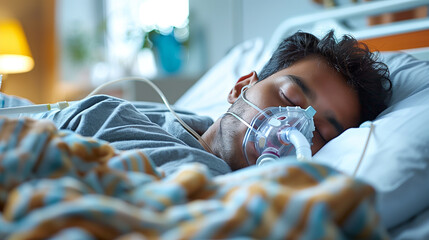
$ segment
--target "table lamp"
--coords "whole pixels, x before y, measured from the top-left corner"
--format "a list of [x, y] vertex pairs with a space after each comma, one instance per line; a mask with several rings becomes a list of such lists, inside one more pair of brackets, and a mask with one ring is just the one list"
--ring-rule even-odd
[[0, 19], [0, 74], [9, 74], [27, 72], [31, 70], [34, 66], [34, 61], [31, 54], [24, 32], [19, 22], [15, 20], [11, 19]]

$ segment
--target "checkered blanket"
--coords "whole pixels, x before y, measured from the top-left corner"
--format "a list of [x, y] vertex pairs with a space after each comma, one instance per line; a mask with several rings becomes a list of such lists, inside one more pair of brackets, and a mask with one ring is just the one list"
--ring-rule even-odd
[[283, 161], [263, 167], [251, 167], [218, 177], [211, 177], [205, 166], [198, 164], [185, 165], [172, 175], [166, 176], [156, 168], [144, 153], [144, 149], [120, 152], [115, 150], [106, 142], [80, 136], [69, 131], [58, 131], [51, 122], [26, 119], [12, 120], [0, 119], [0, 239], [200, 239], [239, 238], [274, 239], [382, 239], [387, 237], [374, 208], [374, 189], [365, 183], [342, 174], [328, 167], [312, 163]]

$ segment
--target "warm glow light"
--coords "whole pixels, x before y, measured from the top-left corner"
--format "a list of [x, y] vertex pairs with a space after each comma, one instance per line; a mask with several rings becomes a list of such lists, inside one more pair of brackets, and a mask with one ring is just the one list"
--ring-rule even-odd
[[34, 62], [32, 58], [27, 56], [19, 55], [0, 55], [0, 73], [9, 73], [9, 74], [25, 72], [30, 71], [33, 67], [34, 66]]
[[26, 38], [21, 26], [18, 21], [12, 20], [0, 20], [0, 73], [18, 73], [30, 71], [33, 67], [34, 63]]
[[172, 27], [176, 27], [180, 28], [186, 26], [188, 20], [189, 10], [189, 4], [188, 0], [146, 0], [141, 3], [140, 9], [140, 21], [142, 25], [148, 27], [157, 28], [162, 31], [168, 29]]

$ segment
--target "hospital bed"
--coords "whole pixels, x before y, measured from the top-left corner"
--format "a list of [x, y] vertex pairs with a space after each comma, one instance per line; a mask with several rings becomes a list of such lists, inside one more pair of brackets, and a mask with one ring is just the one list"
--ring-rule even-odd
[[[377, 206], [381, 213], [382, 220], [394, 239], [429, 239], [429, 128], [427, 124], [429, 117], [429, 18], [412, 19], [386, 24], [371, 26], [349, 27], [347, 21], [382, 14], [429, 6], [429, 0], [388, 0], [357, 4], [352, 6], [287, 19], [278, 26], [269, 41], [265, 43], [262, 39], [252, 39], [238, 45], [177, 101], [176, 106], [185, 108], [203, 115], [207, 115], [215, 119], [227, 110], [226, 97], [236, 80], [253, 70], [259, 71], [281, 40], [299, 30], [310, 32], [320, 37], [324, 35], [328, 30], [333, 29], [338, 37], [348, 33], [368, 45], [373, 50], [380, 51], [380, 57], [389, 67], [393, 88], [393, 95], [388, 104], [390, 106], [374, 120], [374, 133], [368, 143], [362, 164], [356, 173], [358, 177], [372, 184], [378, 191]], [[330, 165], [350, 175], [356, 170], [358, 160], [362, 155], [369, 128], [362, 126], [360, 128], [350, 129], [331, 141], [314, 156], [315, 161]], [[196, 103], [193, 99], [200, 99]]]
[[[379, 55], [389, 67], [393, 84], [393, 94], [388, 103], [389, 107], [372, 122], [374, 128], [369, 128], [367, 124], [347, 130], [324, 147], [315, 155], [313, 163], [283, 162], [264, 167], [251, 167], [219, 177], [210, 176], [202, 165], [186, 165], [175, 176], [166, 177], [155, 168], [142, 149], [117, 153], [107, 142], [75, 136], [72, 132], [59, 132], [46, 122], [23, 122], [0, 119], [0, 150], [10, 155], [0, 155], [0, 208], [0, 238], [12, 236], [17, 239], [67, 239], [140, 239], [153, 238], [176, 239], [210, 239], [243, 237], [262, 239], [296, 238], [313, 239], [371, 238], [416, 239], [429, 238], [429, 128], [429, 83], [428, 40], [424, 46], [414, 44], [412, 48], [389, 49]], [[365, 16], [429, 5], [429, 0], [389, 0], [368, 3], [285, 20], [266, 44], [260, 39], [248, 40], [236, 46], [175, 103], [175, 107], [217, 119], [228, 109], [226, 96], [238, 78], [254, 70], [259, 71], [279, 41], [298, 30], [310, 31], [319, 36], [332, 27], [338, 36], [348, 32], [369, 43], [370, 39], [423, 31], [422, 39], [427, 39], [428, 18], [359, 29], [349, 29], [342, 22], [353, 16]], [[376, 42], [371, 49], [386, 50]], [[47, 142], [48, 147], [41, 149], [40, 142]], [[7, 160], [5, 156], [14, 157], [16, 161]], [[358, 168], [359, 158], [363, 160]]]

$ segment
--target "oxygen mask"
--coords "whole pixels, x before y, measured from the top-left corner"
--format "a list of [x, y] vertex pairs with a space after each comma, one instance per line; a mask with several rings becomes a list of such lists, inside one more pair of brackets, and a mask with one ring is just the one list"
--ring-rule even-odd
[[230, 112], [226, 112], [232, 115], [245, 124], [248, 128], [244, 137], [242, 146], [245, 157], [249, 165], [255, 164], [262, 165], [276, 160], [283, 157], [292, 156], [301, 161], [310, 161], [312, 156], [311, 151], [311, 144], [315, 128], [313, 118], [316, 112], [314, 108], [309, 105], [305, 110], [297, 106], [277, 107], [270, 107], [262, 110], [245, 98], [245, 89], [240, 97], [248, 104], [259, 112], [252, 120], [250, 124], [246, 122], [240, 117]]
[[255, 164], [262, 165], [264, 161], [274, 160], [281, 157], [291, 156], [296, 156], [296, 159], [302, 161], [311, 160], [311, 143], [313, 136], [313, 132], [315, 129], [313, 119], [315, 112], [314, 108], [310, 106], [305, 110], [299, 107], [282, 107], [271, 107], [265, 109], [254, 117], [250, 125], [252, 128], [248, 129], [243, 140], [243, 149], [246, 160], [249, 164], [254, 161], [251, 157], [256, 154], [258, 158]]

